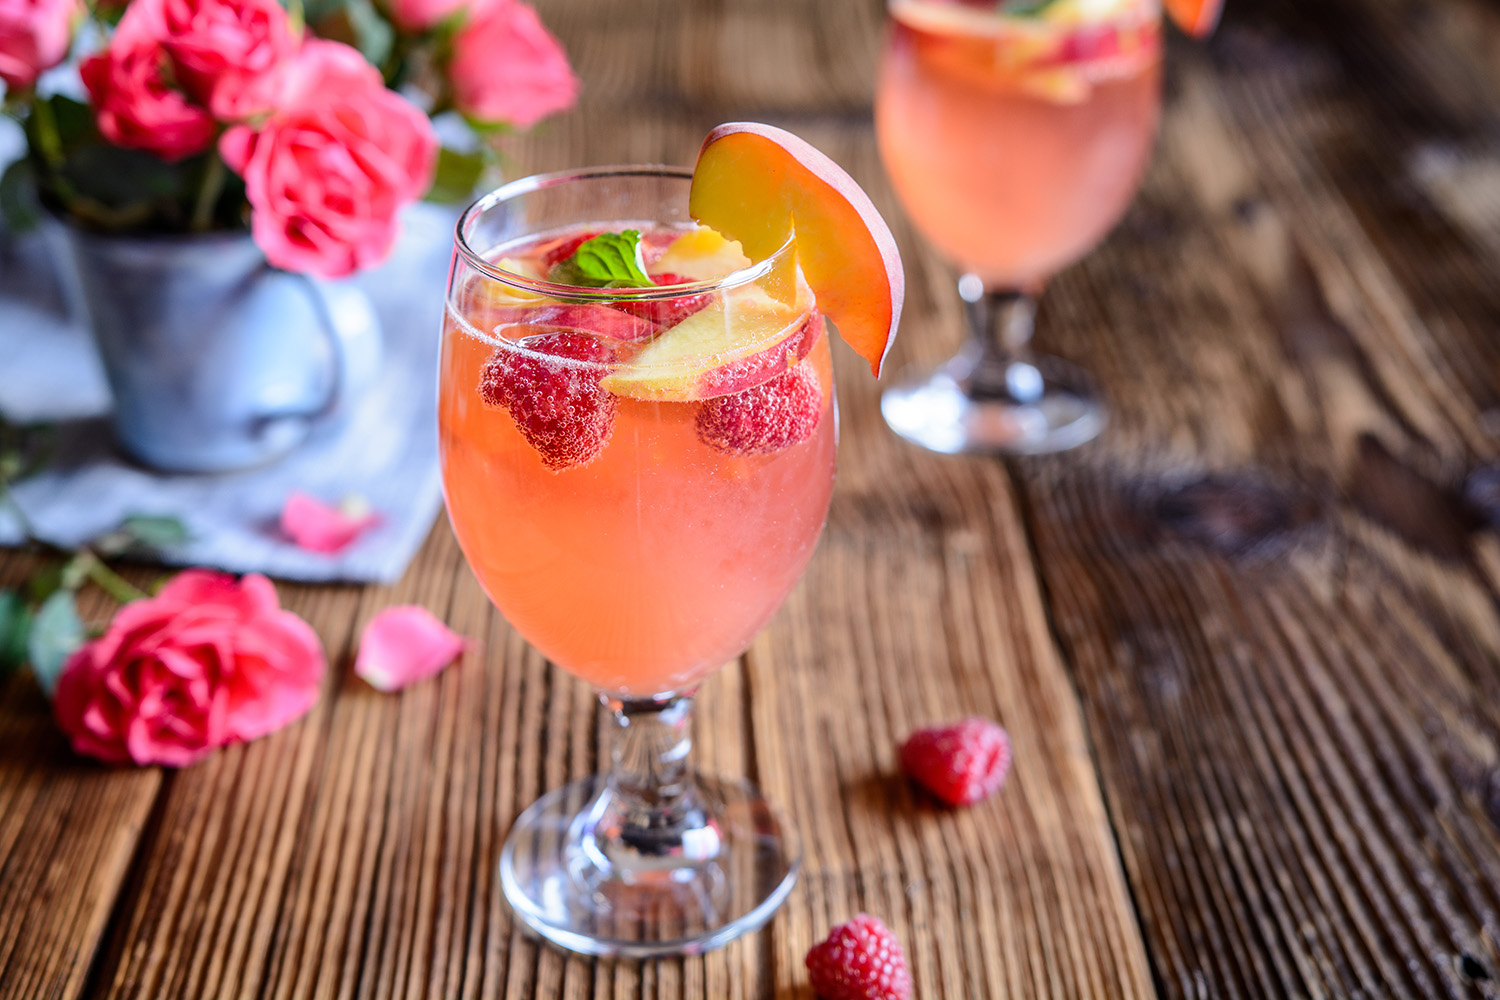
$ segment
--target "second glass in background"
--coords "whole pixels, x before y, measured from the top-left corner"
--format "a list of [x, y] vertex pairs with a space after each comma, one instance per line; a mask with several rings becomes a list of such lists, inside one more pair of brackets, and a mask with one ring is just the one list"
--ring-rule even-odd
[[1156, 0], [1010, 2], [989, 8], [927, 0], [894, 0], [877, 86], [876, 121], [882, 159], [903, 206], [924, 236], [962, 272], [958, 287], [965, 304], [970, 334], [961, 352], [934, 371], [905, 376], [882, 397], [882, 414], [898, 435], [943, 453], [1044, 453], [1076, 446], [1094, 437], [1104, 426], [1105, 414], [1084, 373], [1056, 359], [1029, 351], [1036, 297], [1053, 274], [1084, 256], [1109, 232], [1131, 202], [1150, 155], [1160, 115], [1161, 14]]

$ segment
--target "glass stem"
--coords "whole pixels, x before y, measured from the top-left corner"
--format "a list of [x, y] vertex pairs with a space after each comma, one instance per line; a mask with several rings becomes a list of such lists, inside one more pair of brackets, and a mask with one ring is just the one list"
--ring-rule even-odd
[[959, 280], [959, 293], [965, 304], [970, 340], [968, 351], [972, 362], [968, 390], [971, 397], [1004, 399], [1021, 403], [1035, 402], [1043, 393], [1043, 379], [1031, 362], [1029, 346], [1034, 329], [1036, 302], [1032, 295], [1019, 289], [988, 289], [976, 275], [966, 274]]
[[704, 811], [689, 766], [693, 701], [691, 691], [643, 699], [625, 699], [604, 695], [600, 696], [611, 722], [610, 750], [611, 766], [605, 790], [593, 809], [593, 836], [609, 865], [627, 876], [710, 859], [718, 853], [718, 837]]

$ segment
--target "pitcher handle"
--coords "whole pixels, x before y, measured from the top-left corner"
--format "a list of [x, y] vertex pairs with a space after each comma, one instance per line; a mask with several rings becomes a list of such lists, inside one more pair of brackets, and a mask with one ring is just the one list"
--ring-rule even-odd
[[334, 374], [326, 400], [311, 416], [318, 419], [337, 409], [344, 400], [357, 397], [374, 383], [380, 371], [383, 351], [379, 319], [367, 295], [353, 283], [329, 281], [312, 276], [299, 274], [318, 307], [322, 328], [331, 348], [335, 363]]

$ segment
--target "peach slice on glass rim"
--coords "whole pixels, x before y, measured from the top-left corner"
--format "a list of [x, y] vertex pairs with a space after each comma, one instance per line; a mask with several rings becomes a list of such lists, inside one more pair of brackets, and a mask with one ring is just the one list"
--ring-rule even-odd
[[1195, 38], [1206, 38], [1216, 26], [1222, 11], [1223, 0], [1165, 0], [1164, 4], [1171, 19], [1182, 31]]
[[701, 148], [691, 184], [689, 211], [694, 219], [739, 243], [750, 260], [761, 261], [775, 253], [795, 232], [796, 260], [815, 294], [818, 309], [832, 321], [847, 344], [868, 361], [877, 378], [895, 333], [904, 295], [904, 274], [894, 238], [864, 191], [835, 162], [803, 140], [783, 130], [758, 123], [728, 123], [712, 129]]

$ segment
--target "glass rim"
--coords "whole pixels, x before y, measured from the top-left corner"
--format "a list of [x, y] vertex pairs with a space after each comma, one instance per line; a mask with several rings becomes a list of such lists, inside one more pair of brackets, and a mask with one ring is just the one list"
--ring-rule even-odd
[[643, 288], [598, 288], [582, 287], [533, 278], [500, 268], [488, 260], [469, 243], [467, 230], [480, 216], [519, 196], [572, 182], [623, 177], [651, 177], [691, 180], [694, 172], [687, 168], [662, 164], [612, 165], [539, 173], [508, 182], [478, 198], [463, 211], [455, 227], [454, 241], [457, 252], [466, 264], [487, 277], [510, 287], [548, 297], [577, 301], [612, 302], [625, 300], [646, 301], [673, 299], [695, 294], [709, 293], [750, 283], [771, 274], [786, 254], [792, 252], [795, 238], [791, 232], [779, 248], [762, 260], [718, 278]]

